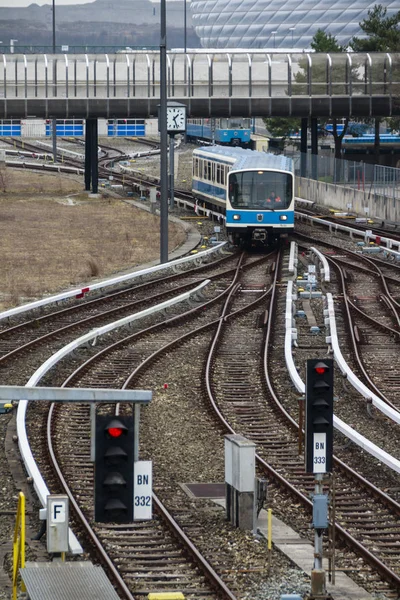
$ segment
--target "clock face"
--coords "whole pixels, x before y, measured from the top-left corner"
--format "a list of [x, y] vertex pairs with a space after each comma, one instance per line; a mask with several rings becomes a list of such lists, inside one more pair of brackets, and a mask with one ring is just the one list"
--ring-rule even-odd
[[185, 131], [186, 127], [186, 107], [167, 107], [167, 131]]

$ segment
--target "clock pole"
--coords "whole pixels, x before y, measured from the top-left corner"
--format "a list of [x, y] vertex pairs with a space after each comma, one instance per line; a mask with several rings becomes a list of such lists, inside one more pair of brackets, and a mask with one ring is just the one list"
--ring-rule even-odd
[[170, 134], [169, 153], [169, 160], [170, 182], [170, 187], [169, 185], [170, 193], [170, 209], [174, 209], [174, 142], [175, 138], [174, 134]]
[[167, 130], [167, 96], [166, 73], [166, 0], [161, 0], [160, 11], [161, 28], [160, 29], [160, 107], [159, 116], [160, 138], [161, 151], [160, 152], [160, 262], [164, 263], [168, 261], [168, 166], [167, 145], [168, 141]]

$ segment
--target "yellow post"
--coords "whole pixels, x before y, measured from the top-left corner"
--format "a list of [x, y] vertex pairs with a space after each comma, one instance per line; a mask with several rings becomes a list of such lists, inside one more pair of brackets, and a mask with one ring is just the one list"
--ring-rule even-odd
[[268, 517], [268, 537], [267, 541], [268, 553], [268, 570], [270, 570], [271, 564], [271, 557], [272, 551], [271, 553], [272, 547], [272, 510], [270, 507], [267, 512]]
[[[13, 548], [13, 579], [12, 583], [13, 587], [13, 600], [17, 600], [17, 587], [19, 568], [25, 568], [25, 495], [20, 491], [17, 510], [16, 522], [14, 531]], [[22, 582], [21, 585], [21, 591], [25, 593], [26, 589]]]
[[149, 593], [147, 597], [148, 599], [149, 600], [185, 600], [185, 596], [180, 592], [162, 592], [158, 593]]
[[270, 507], [267, 512], [268, 512], [268, 550], [271, 550], [272, 546], [272, 510]]

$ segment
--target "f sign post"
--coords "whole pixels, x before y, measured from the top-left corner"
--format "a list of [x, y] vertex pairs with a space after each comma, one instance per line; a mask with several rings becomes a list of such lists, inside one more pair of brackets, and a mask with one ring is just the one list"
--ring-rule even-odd
[[333, 440], [333, 359], [311, 359], [307, 361], [306, 378], [306, 426], [305, 465], [307, 473], [326, 473], [332, 471]]
[[65, 495], [48, 495], [47, 500], [47, 551], [50, 553], [63, 553], [68, 551], [69, 508], [69, 498]]

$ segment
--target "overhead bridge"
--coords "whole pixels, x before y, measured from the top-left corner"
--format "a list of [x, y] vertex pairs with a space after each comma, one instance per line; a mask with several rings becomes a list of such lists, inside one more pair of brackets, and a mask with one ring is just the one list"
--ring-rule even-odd
[[[169, 99], [186, 104], [189, 117], [276, 117], [387, 117], [400, 115], [399, 91], [400, 55], [383, 53], [369, 54], [339, 53], [335, 54], [267, 52], [263, 50], [224, 51], [208, 49], [183, 52], [171, 51], [167, 53], [167, 95]], [[0, 119], [39, 118], [144, 118], [156, 117], [160, 100], [160, 53], [156, 51], [137, 51], [132, 53], [71, 55], [65, 54], [44, 54], [38, 55], [12, 54], [0, 56]]]

